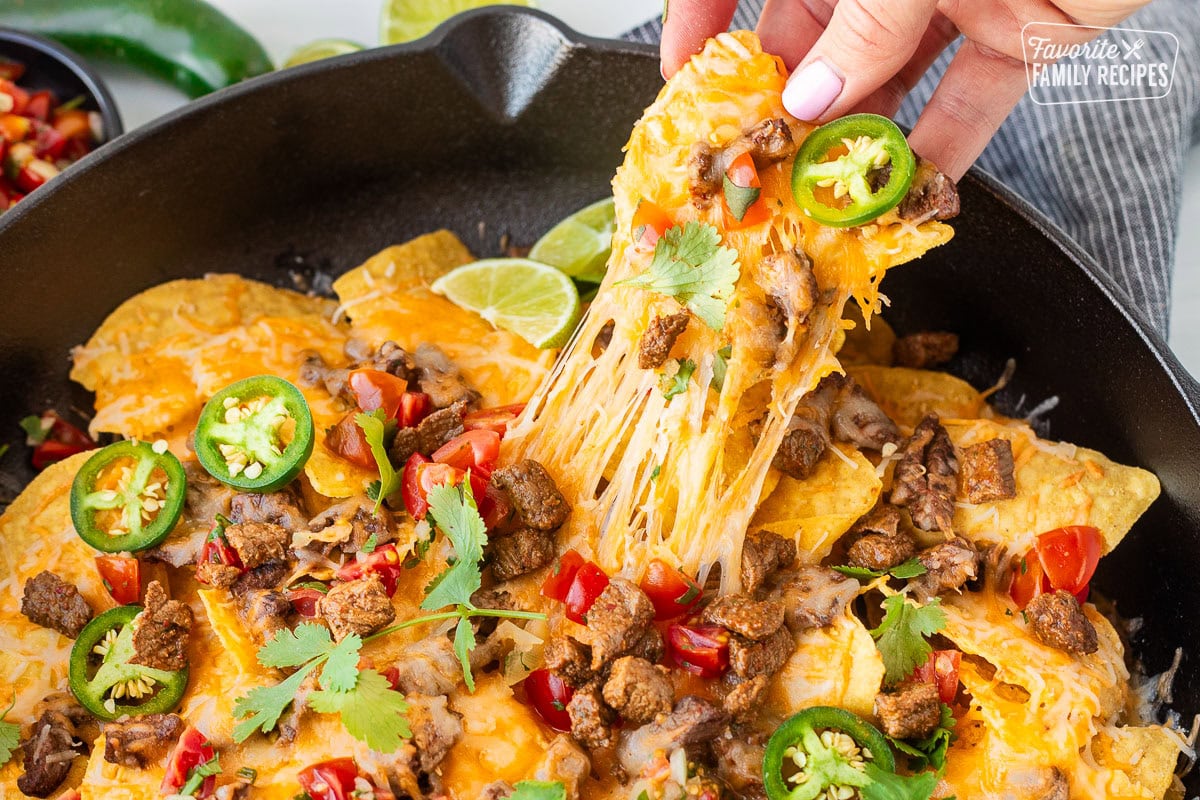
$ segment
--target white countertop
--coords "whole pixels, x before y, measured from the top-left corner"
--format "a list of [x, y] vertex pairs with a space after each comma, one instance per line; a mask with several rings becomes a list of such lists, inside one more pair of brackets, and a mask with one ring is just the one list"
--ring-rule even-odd
[[[208, 0], [259, 38], [276, 64], [282, 62], [295, 48], [319, 38], [342, 38], [368, 45], [378, 43], [381, 0], [286, 0]], [[1181, 226], [1176, 267], [1170, 341], [1183, 363], [1195, 374], [1200, 376], [1200, 224], [1200, 174], [1200, 148], [1193, 149], [1185, 177], [1185, 198], [1180, 218], [1193, 224]], [[539, 0], [538, 6], [582, 32], [596, 36], [615, 36], [661, 12], [661, 0]], [[184, 96], [170, 88], [124, 68], [101, 63], [100, 69], [108, 80], [129, 130], [187, 101]]]

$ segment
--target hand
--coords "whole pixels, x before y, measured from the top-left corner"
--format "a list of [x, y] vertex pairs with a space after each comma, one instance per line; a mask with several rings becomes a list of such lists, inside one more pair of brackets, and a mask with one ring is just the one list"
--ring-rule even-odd
[[[801, 120], [824, 121], [853, 112], [868, 111], [890, 117], [941, 52], [961, 34], [966, 37], [909, 137], [912, 148], [957, 180], [975, 160], [1028, 87], [1021, 40], [1021, 27], [1032, 20], [1102, 27], [1115, 25], [1149, 0], [839, 0], [767, 0], [757, 28], [765, 50], [781, 56], [792, 73], [782, 99], [787, 110]], [[663, 74], [669, 77], [703, 46], [706, 39], [728, 28], [738, 0], [670, 0], [661, 45]], [[1101, 32], [1083, 28], [1062, 28], [1064, 43], [1086, 42]]]

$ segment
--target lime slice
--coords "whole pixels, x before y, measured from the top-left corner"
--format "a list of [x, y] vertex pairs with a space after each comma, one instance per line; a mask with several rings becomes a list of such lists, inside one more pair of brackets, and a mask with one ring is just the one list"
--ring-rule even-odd
[[443, 295], [459, 306], [475, 312], [497, 327], [515, 333], [539, 348], [558, 347], [566, 343], [579, 319], [580, 305], [577, 291], [571, 279], [553, 267], [527, 259], [499, 258], [482, 260], [456, 268], [435, 281], [431, 287], [434, 292]]
[[284, 68], [295, 66], [316, 61], [330, 57], [364, 50], [364, 46], [347, 40], [337, 39], [321, 39], [303, 46], [293, 52], [283, 64]]
[[611, 252], [611, 242], [615, 225], [613, 201], [610, 197], [583, 208], [558, 223], [536, 242], [529, 253], [529, 258], [556, 267], [569, 276], [584, 281], [599, 283], [603, 280], [607, 261]]
[[490, 5], [514, 5], [534, 7], [534, 0], [386, 0], [381, 17], [381, 40], [383, 44], [393, 44], [415, 40], [429, 33], [441, 23], [458, 13]]

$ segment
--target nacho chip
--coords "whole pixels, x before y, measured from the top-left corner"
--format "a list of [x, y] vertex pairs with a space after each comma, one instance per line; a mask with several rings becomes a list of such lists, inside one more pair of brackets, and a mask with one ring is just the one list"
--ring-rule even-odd
[[866, 365], [891, 366], [893, 362], [893, 350], [897, 337], [891, 326], [881, 316], [875, 316], [865, 323], [861, 311], [855, 303], [847, 307], [842, 325], [854, 325], [845, 329], [843, 346], [836, 353], [843, 366]]
[[944, 419], [964, 419], [991, 418], [996, 416], [981, 393], [965, 381], [943, 372], [864, 364], [847, 367], [846, 372], [858, 382], [866, 392], [900, 427], [911, 431], [927, 413], [935, 413]]
[[873, 716], [875, 695], [879, 692], [885, 673], [883, 662], [872, 638], [862, 623], [848, 611], [830, 626], [805, 632], [797, 636], [797, 645], [786, 664], [772, 680], [767, 703], [781, 718], [815, 705], [839, 706], [865, 717]]

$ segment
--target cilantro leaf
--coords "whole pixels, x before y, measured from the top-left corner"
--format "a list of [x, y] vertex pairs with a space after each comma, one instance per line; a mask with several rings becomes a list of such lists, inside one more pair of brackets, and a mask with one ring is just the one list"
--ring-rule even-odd
[[899, 579], [908, 579], [917, 577], [927, 572], [925, 567], [917, 558], [912, 558], [888, 570], [873, 570], [865, 567], [847, 566], [835, 566], [831, 568], [845, 576], [863, 580], [873, 580], [887, 574]]
[[0, 716], [0, 765], [7, 763], [15, 750], [19, 747], [21, 729], [19, 724], [5, 721], [5, 718], [15, 705], [16, 698], [15, 691], [10, 704]]
[[457, 624], [454, 640], [454, 650], [463, 668], [464, 680], [469, 692], [473, 692], [475, 686], [470, 661], [470, 654], [476, 645], [475, 635], [468, 616], [462, 616]]
[[909, 676], [916, 667], [926, 662], [933, 649], [925, 638], [945, 628], [946, 624], [945, 614], [940, 607], [940, 600], [936, 598], [923, 606], [907, 602], [904, 595], [898, 594], [887, 597], [884, 601], [885, 616], [878, 627], [870, 631], [884, 662], [887, 683], [894, 684], [902, 681]]
[[722, 391], [728, 368], [728, 361], [732, 354], [732, 345], [727, 345], [717, 350], [714, 355], [713, 370], [713, 374], [709, 385], [718, 393]]
[[374, 552], [378, 546], [378, 541], [376, 533], [371, 533], [361, 547], [360, 551], [369, 554]]
[[234, 727], [233, 736], [235, 742], [242, 742], [257, 730], [267, 733], [274, 729], [280, 717], [294, 698], [302, 683], [318, 664], [314, 662], [307, 665], [277, 685], [253, 688], [245, 697], [237, 698], [234, 703], [233, 716], [237, 719], [249, 717]]
[[330, 652], [320, 675], [319, 683], [322, 689], [341, 692], [353, 690], [359, 672], [358, 668], [359, 656], [362, 640], [357, 634], [349, 634]]
[[400, 489], [401, 477], [393, 467], [387, 452], [387, 440], [389, 433], [389, 425], [395, 425], [393, 421], [386, 420], [382, 408], [369, 413], [360, 413], [355, 416], [355, 421], [362, 431], [370, 449], [380, 474], [380, 480], [372, 485], [373, 491], [369, 492], [369, 497], [375, 501], [375, 513], [378, 513], [384, 499]]
[[49, 416], [39, 416], [31, 415], [21, 419], [19, 425], [26, 434], [26, 445], [35, 446], [43, 443], [48, 436], [53, 426], [53, 418]]
[[713, 330], [720, 330], [724, 325], [728, 302], [740, 273], [736, 250], [720, 246], [720, 235], [714, 226], [690, 220], [684, 227], [672, 226], [657, 241], [651, 265], [645, 273], [622, 281], [617, 284], [640, 287], [675, 299], [693, 312]]
[[411, 738], [412, 733], [405, 715], [409, 707], [402, 694], [391, 689], [387, 679], [375, 670], [364, 669], [358, 673], [353, 688], [347, 691], [318, 690], [309, 694], [308, 705], [318, 713], [338, 713], [345, 728], [352, 736], [364, 742], [373, 750], [383, 753], [393, 752], [401, 746], [403, 740]]
[[479, 566], [487, 540], [485, 524], [478, 512], [468, 480], [464, 480], [459, 486], [436, 486], [428, 492], [429, 511], [438, 527], [443, 531], [454, 547], [456, 561], [432, 581], [420, 608], [427, 610], [434, 610], [453, 605], [463, 605], [471, 608], [470, 596], [482, 586]]
[[509, 800], [566, 800], [566, 793], [564, 785], [558, 781], [522, 781], [515, 784], [513, 793], [509, 796]]
[[895, 748], [909, 757], [909, 767], [915, 771], [923, 770], [928, 766], [940, 772], [944, 769], [947, 753], [950, 745], [955, 737], [953, 731], [956, 721], [950, 707], [943, 703], [941, 707], [941, 718], [938, 727], [925, 739], [908, 742], [888, 737]]
[[726, 174], [723, 179], [723, 193], [730, 212], [738, 222], [742, 221], [747, 211], [759, 198], [762, 190], [758, 187], [744, 187], [737, 185]]
[[865, 765], [865, 771], [871, 781], [860, 789], [863, 800], [929, 800], [939, 780], [938, 775], [933, 772], [924, 772], [910, 777], [900, 775], [884, 770], [873, 763], [869, 762]]
[[691, 359], [677, 360], [677, 370], [671, 377], [663, 376], [661, 380], [664, 398], [669, 400], [678, 395], [686, 392], [696, 365]]
[[334, 647], [329, 631], [324, 625], [307, 622], [297, 626], [294, 631], [282, 628], [258, 650], [257, 656], [259, 663], [266, 667], [296, 667], [331, 652]]

